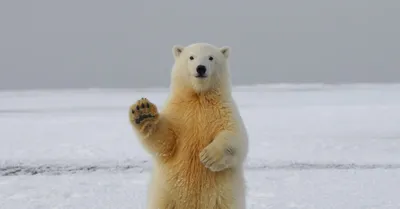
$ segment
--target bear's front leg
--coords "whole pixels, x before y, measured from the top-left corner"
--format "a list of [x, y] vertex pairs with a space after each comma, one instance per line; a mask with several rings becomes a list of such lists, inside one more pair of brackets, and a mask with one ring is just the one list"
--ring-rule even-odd
[[157, 125], [159, 121], [159, 114], [156, 106], [150, 102], [145, 98], [142, 98], [130, 107], [130, 121], [132, 126], [144, 136], [146, 137], [152, 134], [156, 129]]
[[244, 147], [240, 147], [240, 143], [241, 139], [235, 134], [229, 131], [221, 131], [215, 138], [211, 143], [200, 152], [200, 160], [204, 165], [206, 167], [212, 171], [215, 172], [221, 171], [225, 169], [235, 167], [239, 163], [241, 163], [240, 156]]
[[143, 98], [134, 103], [130, 108], [129, 116], [131, 125], [135, 130], [145, 148], [152, 154], [157, 157], [164, 158], [164, 159], [172, 156], [175, 146], [175, 135], [171, 123], [169, 123], [168, 119], [159, 114], [156, 106], [145, 98]]

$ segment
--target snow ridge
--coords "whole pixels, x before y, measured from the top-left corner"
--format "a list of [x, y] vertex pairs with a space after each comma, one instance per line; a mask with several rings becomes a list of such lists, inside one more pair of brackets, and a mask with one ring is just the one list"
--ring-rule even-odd
[[[108, 172], [121, 172], [130, 171], [142, 173], [143, 172], [148, 172], [151, 170], [151, 166], [146, 160], [141, 162], [137, 162], [117, 165], [109, 164], [99, 165], [58, 165], [54, 164], [36, 165], [6, 165], [0, 166], [0, 176], [34, 175], [42, 174], [49, 175], [61, 175], [81, 173], [90, 173], [99, 171]], [[249, 163], [245, 164], [245, 170], [260, 170], [262, 171], [267, 170], [371, 170], [378, 169], [387, 170], [400, 169], [400, 164], [367, 164], [345, 163], [317, 163], [295, 162], [281, 163], [264, 163], [266, 164]]]

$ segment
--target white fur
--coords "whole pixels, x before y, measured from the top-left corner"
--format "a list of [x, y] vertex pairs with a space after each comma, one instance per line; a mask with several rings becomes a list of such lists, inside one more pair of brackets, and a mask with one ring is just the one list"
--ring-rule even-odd
[[[172, 80], [171, 85], [177, 85], [181, 87], [191, 87], [199, 92], [203, 92], [217, 86], [223, 86], [227, 87], [227, 91], [231, 92], [230, 85], [230, 75], [227, 60], [230, 54], [230, 47], [224, 47], [218, 48], [212, 45], [205, 43], [197, 43], [184, 47], [177, 45], [172, 48], [175, 61], [172, 73]], [[197, 73], [196, 69], [198, 65], [204, 65], [207, 69], [206, 74], [207, 78], [202, 78], [200, 79], [195, 77]], [[209, 59], [210, 56], [214, 58], [211, 62]], [[190, 60], [191, 55], [194, 59]], [[178, 76], [180, 78], [173, 78]], [[179, 83], [175, 82], [179, 81]]]
[[[218, 166], [212, 165], [207, 168], [214, 172], [218, 172], [228, 168], [233, 170], [226, 178], [219, 178], [219, 182], [213, 182], [218, 185], [218, 189], [206, 194], [198, 194], [201, 199], [207, 199], [206, 204], [197, 209], [208, 208], [214, 208], [245, 209], [246, 205], [245, 196], [245, 184], [243, 164], [248, 152], [248, 137], [246, 129], [236, 104], [231, 94], [231, 83], [230, 74], [227, 61], [230, 55], [230, 47], [224, 47], [219, 48], [209, 44], [203, 43], [197, 43], [186, 47], [175, 45], [172, 50], [175, 61], [172, 71], [171, 78], [171, 92], [161, 115], [165, 114], [174, 118], [180, 118], [181, 115], [177, 115], [177, 106], [184, 108], [184, 98], [185, 93], [188, 89], [193, 90], [200, 95], [206, 95], [210, 92], [218, 92], [219, 104], [223, 105], [226, 111], [230, 113], [229, 124], [233, 124], [234, 130], [221, 131], [215, 138], [206, 148], [223, 150], [224, 146], [231, 146], [236, 150], [233, 156], [224, 156], [221, 161], [226, 161], [228, 164]], [[171, 171], [178, 167], [167, 167], [160, 161], [156, 160], [155, 163], [151, 186], [149, 190], [149, 209], [165, 209], [160, 207], [165, 200], [169, 200], [163, 196], [176, 192], [166, 178]], [[207, 67], [206, 77], [200, 79], [196, 77], [196, 67], [201, 64]], [[221, 198], [220, 194], [228, 194], [234, 192], [231, 196], [227, 196]], [[209, 111], [210, 107], [208, 103], [204, 108], [205, 111]], [[195, 134], [193, 137], [187, 137], [191, 140], [196, 140]], [[201, 120], [193, 116], [190, 120]], [[185, 161], [185, 159], [174, 159], [178, 161]], [[208, 60], [211, 55], [214, 60]], [[190, 56], [193, 56], [194, 60], [190, 60]], [[229, 140], [220, 140], [224, 138], [229, 138]], [[210, 153], [216, 153], [212, 149]], [[187, 200], [188, 205], [191, 200]], [[178, 205], [176, 208], [181, 209]]]

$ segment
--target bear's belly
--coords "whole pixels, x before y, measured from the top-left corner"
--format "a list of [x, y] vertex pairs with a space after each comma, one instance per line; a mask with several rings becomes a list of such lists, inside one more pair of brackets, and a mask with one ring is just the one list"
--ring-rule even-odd
[[216, 206], [223, 204], [223, 199], [234, 198], [229, 187], [231, 186], [234, 173], [229, 169], [218, 172], [213, 172], [207, 168], [201, 163], [199, 155], [202, 150], [212, 141], [215, 134], [208, 132], [208, 134], [202, 136], [203, 138], [193, 139], [195, 138], [187, 139], [183, 138], [179, 139], [179, 143], [176, 154], [166, 165], [169, 172], [166, 172], [167, 182], [170, 194], [176, 204], [176, 208], [224, 208]]
[[229, 169], [218, 172], [213, 172], [204, 166], [200, 160], [200, 152], [213, 141], [220, 132], [227, 129], [230, 125], [231, 117], [231, 109], [226, 106], [221, 106], [221, 104], [212, 104], [200, 107], [200, 103], [186, 103], [186, 106], [181, 103], [176, 103], [180, 105], [167, 108], [175, 127], [179, 127], [175, 152], [173, 157], [163, 164], [163, 175], [169, 195], [174, 205], [173, 209], [201, 209], [205, 208], [209, 209], [226, 208], [228, 203], [231, 204], [234, 200], [233, 187], [236, 176], [235, 172]]
[[170, 171], [174, 171], [176, 172], [171, 172], [166, 175], [167, 179], [167, 188], [169, 188], [170, 197], [174, 205], [174, 209], [187, 208], [196, 209], [211, 208], [215, 209], [220, 208], [229, 208], [222, 205], [232, 204], [234, 197], [232, 191], [232, 184], [234, 176], [233, 172], [229, 169], [219, 172], [213, 172], [204, 167], [200, 162], [193, 159], [194, 160], [189, 160], [178, 163], [173, 168], [169, 168]]

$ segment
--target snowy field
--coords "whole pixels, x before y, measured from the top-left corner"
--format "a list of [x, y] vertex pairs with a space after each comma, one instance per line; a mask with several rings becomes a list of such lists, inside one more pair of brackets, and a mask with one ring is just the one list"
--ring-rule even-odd
[[[268, 85], [234, 88], [234, 95], [249, 132], [250, 140], [250, 150], [246, 164], [247, 194], [247, 209], [396, 209], [400, 208], [400, 85], [360, 85]], [[151, 168], [150, 158], [135, 138], [128, 121], [128, 107], [139, 98], [147, 97], [161, 108], [167, 95], [166, 89], [138, 90], [112, 90], [93, 89], [87, 90], [17, 91], [0, 92], [0, 209], [145, 209], [147, 185]]]

